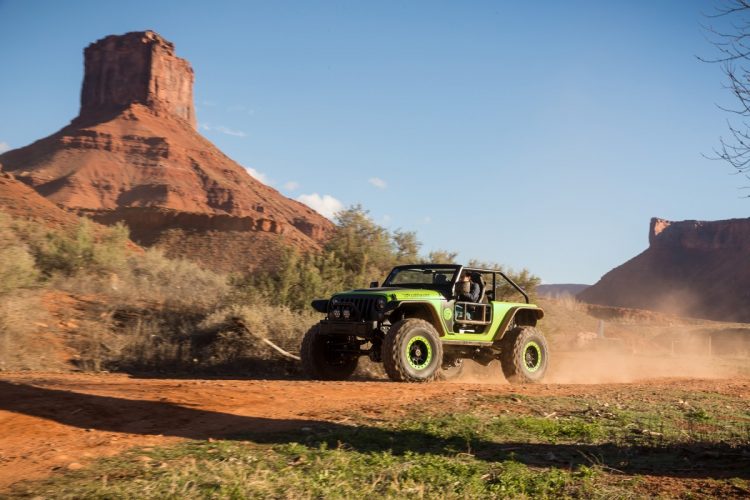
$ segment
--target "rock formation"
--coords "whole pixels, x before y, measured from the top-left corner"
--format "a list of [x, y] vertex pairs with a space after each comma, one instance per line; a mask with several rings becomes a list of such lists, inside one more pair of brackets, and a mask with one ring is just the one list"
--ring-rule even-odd
[[173, 45], [153, 31], [127, 33], [122, 36], [109, 36], [87, 47], [84, 52], [85, 71], [81, 97], [81, 117], [98, 116], [103, 113], [122, 111], [135, 102], [145, 105], [155, 114], [168, 114], [186, 121], [195, 128], [196, 122], [193, 100], [193, 70], [187, 61], [175, 56]]
[[[289, 199], [250, 176], [244, 168], [226, 156], [197, 132], [192, 93], [194, 75], [189, 63], [175, 56], [173, 45], [151, 30], [103, 38], [85, 49], [85, 67], [79, 116], [61, 130], [28, 146], [0, 155], [4, 169], [51, 201], [63, 207], [78, 211], [104, 223], [127, 222], [137, 242], [166, 245], [169, 254], [192, 257], [225, 270], [252, 269], [261, 258], [254, 250], [260, 243], [265, 249], [271, 240], [280, 240], [304, 250], [318, 249], [333, 227], [329, 221], [305, 205]], [[224, 235], [235, 241], [244, 241], [244, 254], [215, 259], [215, 254], [220, 252]], [[191, 234], [204, 242], [194, 255], [183, 255]], [[171, 248], [167, 241], [174, 241], [174, 231], [185, 233], [180, 237], [182, 248]], [[199, 250], [207, 245], [212, 248], [203, 256]]]
[[692, 220], [676, 222], [655, 218], [650, 223], [649, 248], [639, 255], [604, 275], [599, 282], [579, 294], [578, 298], [585, 302], [604, 305], [656, 310], [695, 317], [729, 321], [750, 322], [750, 223], [750, 219], [735, 219], [709, 222]]

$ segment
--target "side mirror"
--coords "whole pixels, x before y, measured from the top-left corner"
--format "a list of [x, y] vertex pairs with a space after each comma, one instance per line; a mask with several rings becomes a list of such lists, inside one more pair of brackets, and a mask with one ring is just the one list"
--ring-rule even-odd
[[370, 288], [378, 288], [379, 286], [379, 285], [378, 281], [373, 281], [371, 282], [370, 283]]

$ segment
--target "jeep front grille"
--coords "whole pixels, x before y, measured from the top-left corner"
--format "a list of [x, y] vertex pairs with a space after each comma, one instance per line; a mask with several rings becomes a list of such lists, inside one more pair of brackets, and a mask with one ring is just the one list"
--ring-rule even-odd
[[[347, 296], [338, 298], [340, 302], [335, 305], [330, 304], [328, 313], [329, 319], [355, 321], [367, 320], [371, 317], [378, 297], [365, 296], [367, 297]], [[333, 312], [338, 309], [340, 314], [337, 318]], [[345, 311], [349, 310], [349, 318], [345, 317]]]

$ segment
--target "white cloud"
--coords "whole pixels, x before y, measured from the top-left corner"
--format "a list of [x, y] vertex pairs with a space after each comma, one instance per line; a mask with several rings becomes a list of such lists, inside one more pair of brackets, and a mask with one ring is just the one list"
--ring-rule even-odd
[[270, 181], [266, 174], [258, 171], [256, 169], [249, 167], [245, 167], [245, 168], [250, 175], [257, 180], [264, 184], [269, 185]]
[[331, 219], [334, 217], [335, 213], [343, 209], [343, 204], [335, 198], [329, 195], [323, 195], [322, 197], [317, 193], [310, 194], [304, 194], [299, 196], [297, 200], [307, 205], [325, 217]]
[[0, 153], [2, 153], [11, 149], [11, 148], [8, 143], [4, 142], [5, 141], [0, 141]]
[[293, 181], [288, 181], [283, 185], [284, 189], [288, 190], [289, 191], [293, 191], [297, 190], [300, 186], [299, 182]]
[[387, 187], [387, 183], [383, 180], [377, 177], [373, 177], [367, 180], [369, 181], [367, 182], [379, 189], [384, 189]]
[[213, 125], [204, 122], [200, 124], [200, 128], [206, 131], [213, 131], [221, 133], [227, 135], [237, 137], [246, 137], [246, 133], [242, 131], [229, 128], [223, 125]]

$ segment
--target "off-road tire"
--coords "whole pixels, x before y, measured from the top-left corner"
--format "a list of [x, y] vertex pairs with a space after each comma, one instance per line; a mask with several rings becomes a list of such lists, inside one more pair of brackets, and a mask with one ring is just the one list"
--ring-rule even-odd
[[500, 358], [502, 370], [509, 383], [520, 384], [536, 383], [542, 380], [547, 370], [549, 359], [549, 349], [545, 338], [535, 327], [523, 326], [514, 328], [505, 334], [501, 341], [501, 353]]
[[382, 357], [385, 370], [390, 379], [394, 381], [419, 382], [431, 381], [437, 378], [442, 363], [443, 353], [442, 343], [436, 330], [430, 323], [424, 320], [413, 318], [407, 318], [396, 323], [392, 326], [385, 337], [383, 344]]
[[356, 370], [359, 358], [358, 356], [345, 357], [330, 352], [328, 343], [330, 337], [321, 334], [319, 326], [315, 325], [308, 330], [303, 339], [301, 346], [300, 355], [303, 369], [309, 378], [320, 380], [344, 380], [349, 378]]

